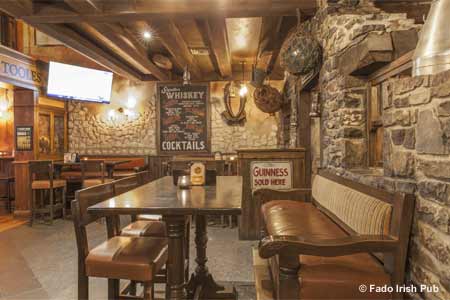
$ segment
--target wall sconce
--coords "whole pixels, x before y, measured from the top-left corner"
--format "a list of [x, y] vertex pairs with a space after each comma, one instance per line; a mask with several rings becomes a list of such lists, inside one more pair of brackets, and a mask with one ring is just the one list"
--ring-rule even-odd
[[5, 94], [4, 98], [0, 99], [0, 119], [5, 119], [9, 117], [9, 106], [8, 91], [9, 90], [5, 89]]
[[137, 101], [135, 97], [133, 96], [129, 96], [128, 101], [127, 99], [126, 107], [129, 109], [134, 109], [136, 107]]
[[110, 120], [114, 121], [116, 118], [117, 117], [116, 114], [115, 110], [112, 109], [108, 111], [108, 116], [109, 120]]

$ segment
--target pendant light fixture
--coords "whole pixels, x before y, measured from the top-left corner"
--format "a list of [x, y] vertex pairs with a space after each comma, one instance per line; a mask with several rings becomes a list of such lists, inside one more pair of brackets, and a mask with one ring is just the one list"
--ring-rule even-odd
[[245, 63], [246, 62], [242, 61], [242, 78], [241, 87], [239, 93], [241, 97], [242, 97], [248, 94], [248, 89], [245, 83]]
[[184, 69], [183, 78], [183, 85], [190, 85], [191, 81], [191, 75], [189, 69], [190, 68], [186, 65]]
[[420, 34], [420, 38], [413, 58], [413, 76], [430, 75], [436, 74], [450, 69], [450, 32], [448, 22], [450, 15], [450, 0], [434, 0], [431, 5], [429, 14]]

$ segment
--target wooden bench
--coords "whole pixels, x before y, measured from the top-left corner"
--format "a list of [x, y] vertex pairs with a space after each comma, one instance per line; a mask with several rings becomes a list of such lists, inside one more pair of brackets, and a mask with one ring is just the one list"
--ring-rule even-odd
[[[392, 193], [360, 184], [321, 170], [313, 181], [312, 190], [300, 189], [285, 191], [259, 190], [254, 192], [254, 199], [262, 204], [264, 236], [259, 244], [259, 257], [267, 259], [272, 281], [273, 295], [275, 299], [403, 299], [402, 293], [395, 292], [395, 286], [400, 286], [404, 284], [405, 267], [415, 199], [413, 195], [408, 194]], [[394, 287], [394, 293], [361, 292], [359, 288], [363, 283], [369, 290], [371, 285], [381, 287], [385, 285]]]

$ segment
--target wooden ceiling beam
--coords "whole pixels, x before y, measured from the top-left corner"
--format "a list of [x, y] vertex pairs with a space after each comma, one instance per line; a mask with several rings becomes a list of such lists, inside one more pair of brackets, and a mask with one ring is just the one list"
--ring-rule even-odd
[[91, 13], [101, 13], [103, 9], [103, 5], [102, 1], [96, 0], [64, 0], [65, 3], [74, 10], [79, 13], [84, 13], [82, 14]]
[[60, 41], [70, 48], [76, 51], [94, 61], [100, 65], [124, 77], [134, 80], [141, 80], [142, 74], [124, 62], [87, 39], [71, 28], [65, 25], [61, 25], [55, 24], [51, 25], [47, 24], [30, 24], [42, 32]]
[[266, 73], [270, 73], [278, 56], [281, 46], [282, 41], [283, 43], [284, 38], [279, 38], [281, 31], [283, 21], [283, 17], [263, 17], [262, 21], [260, 38], [258, 56], [257, 55], [258, 63], [257, 67], [264, 69]]
[[409, 18], [415, 19], [416, 23], [423, 23], [428, 14], [432, 1], [416, 0], [388, 0], [390, 1], [382, 0], [375, 0], [374, 2], [375, 6], [389, 13], [406, 13]]
[[100, 39], [106, 40], [113, 45], [113, 47], [119, 51], [124, 59], [129, 62], [132, 61], [138, 64], [143, 72], [148, 74], [149, 73], [158, 79], [164, 81], [169, 79], [171, 77], [165, 72], [160, 69], [152, 62], [148, 58], [146, 49], [144, 49], [132, 34], [120, 26], [111, 24], [99, 23], [88, 25], [84, 26], [91, 26], [97, 31], [97, 35], [101, 35]]
[[[94, 12], [76, 13], [68, 9], [64, 9], [53, 4], [49, 4], [42, 6], [37, 14], [26, 14], [22, 13], [15, 16], [33, 23], [55, 23], [106, 22], [129, 22], [142, 20], [185, 17], [198, 18], [218, 17], [227, 18], [240, 17], [283, 16], [291, 16], [296, 14], [296, 9], [300, 9], [304, 15], [313, 15], [317, 8], [317, 4], [315, 0], [248, 0], [244, 1], [234, 0], [180, 0], [175, 4], [171, 1], [163, 0], [141, 1], [113, 1], [97, 0], [95, 6], [103, 5], [103, 12]], [[94, 0], [65, 0], [75, 6], [74, 2], [85, 1], [80, 5], [87, 6], [86, 1], [92, 2]]]
[[156, 38], [158, 38], [171, 55], [175, 64], [182, 69], [188, 66], [193, 79], [202, 79], [202, 73], [197, 63], [195, 58], [192, 54], [186, 42], [176, 26], [173, 22], [169, 20], [162, 21], [155, 20], [157, 21], [153, 21], [148, 25], [155, 33]]
[[33, 15], [32, 2], [33, 1], [29, 0], [24, 3], [23, 1], [11, 0], [2, 0], [4, 1], [0, 1], [0, 10], [9, 15], [16, 17], [20, 15]]
[[229, 79], [232, 75], [232, 67], [231, 54], [228, 39], [227, 32], [226, 23], [224, 18], [210, 18], [205, 20], [198, 20], [197, 23], [205, 41], [208, 46], [210, 50], [210, 54], [211, 60], [216, 69], [218, 74], [224, 79]]

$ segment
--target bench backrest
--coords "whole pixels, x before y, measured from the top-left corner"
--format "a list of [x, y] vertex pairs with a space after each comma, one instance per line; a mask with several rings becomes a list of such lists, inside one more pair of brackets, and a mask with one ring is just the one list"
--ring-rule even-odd
[[375, 197], [359, 191], [335, 181], [321, 175], [316, 175], [313, 181], [312, 190], [312, 195], [315, 201], [323, 208], [334, 215], [356, 233], [367, 235], [389, 235], [393, 208], [392, 205]]

